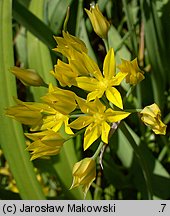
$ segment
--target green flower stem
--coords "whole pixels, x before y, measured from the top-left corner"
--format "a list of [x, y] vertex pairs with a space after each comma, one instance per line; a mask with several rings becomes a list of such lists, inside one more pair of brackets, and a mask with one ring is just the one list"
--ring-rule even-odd
[[68, 7], [67, 10], [66, 16], [64, 22], [63, 29], [66, 33], [67, 29], [67, 25], [69, 20], [70, 12], [70, 7]]
[[141, 112], [143, 110], [141, 109], [125, 109], [124, 111], [132, 113]]
[[74, 114], [69, 117], [70, 119], [73, 118], [77, 118], [81, 116], [87, 116], [87, 114]]
[[135, 89], [136, 85], [132, 85], [129, 89], [127, 93], [126, 94], [126, 95], [123, 100], [123, 103], [125, 103], [129, 96], [133, 91]]
[[[101, 141], [96, 151], [92, 157], [92, 159], [94, 159], [95, 160], [98, 156], [101, 151], [101, 149], [102, 149], [104, 145], [103, 141]], [[106, 145], [106, 144], [105, 143], [105, 145]]]
[[85, 131], [86, 128], [84, 128], [82, 129], [73, 135], [72, 135], [65, 140], [65, 142], [81, 134]]
[[122, 122], [120, 126], [120, 130], [125, 134], [127, 139], [128, 139], [130, 144], [134, 151], [138, 159], [142, 169], [143, 173], [147, 188], [148, 194], [148, 199], [151, 200], [153, 199], [153, 193], [151, 180], [151, 176], [149, 171], [148, 166], [144, 157], [143, 156], [143, 155], [140, 149], [137, 145], [134, 139], [127, 128], [124, 122]]
[[169, 145], [165, 137], [164, 136], [160, 136], [161, 141], [164, 145], [164, 146], [160, 153], [158, 157], [158, 161], [159, 159], [160, 163], [168, 152], [169, 150], [170, 152], [169, 147]]
[[106, 50], [107, 53], [109, 50], [109, 46], [108, 39], [103, 39], [103, 40]]
[[105, 96], [104, 94], [101, 99], [102, 99], [102, 101], [104, 104], [104, 106], [105, 104], [108, 109], [109, 107], [112, 108], [114, 107], [111, 107], [110, 103], [109, 102]]
[[168, 146], [164, 146], [160, 153], [158, 157], [158, 160], [161, 162], [167, 153], [168, 149]]

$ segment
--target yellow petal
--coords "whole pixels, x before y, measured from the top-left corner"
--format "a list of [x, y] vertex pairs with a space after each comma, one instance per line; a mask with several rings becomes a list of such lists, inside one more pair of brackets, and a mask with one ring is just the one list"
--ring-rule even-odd
[[85, 66], [87, 68], [89, 75], [93, 75], [95, 78], [99, 80], [102, 79], [102, 75], [100, 70], [98, 66], [94, 60], [89, 57], [86, 53], [82, 53]]
[[61, 150], [61, 146], [56, 146], [58, 147], [54, 146], [52, 147], [45, 144], [40, 141], [42, 140], [38, 140], [30, 144], [27, 148], [27, 150], [32, 151], [31, 154], [32, 154], [31, 159], [32, 160], [33, 160], [40, 157], [45, 156], [50, 156], [54, 155], [59, 154], [60, 150]]
[[115, 77], [114, 76], [111, 80], [111, 86], [116, 86], [120, 85], [123, 80], [127, 75], [127, 73], [118, 72]]
[[41, 139], [49, 133], [51, 131], [46, 131], [48, 130], [34, 133], [24, 133], [25, 136], [30, 139], [34, 141]]
[[114, 51], [112, 47], [107, 54], [104, 60], [103, 71], [104, 77], [108, 79], [109, 80], [114, 76], [115, 76], [116, 69], [115, 62]]
[[75, 109], [77, 105], [75, 101], [75, 94], [72, 92], [68, 90], [65, 90], [55, 87], [53, 91], [50, 90], [50, 92], [46, 94], [46, 95], [42, 97], [43, 101], [45, 101], [47, 103], [56, 110], [61, 113], [65, 115], [69, 114], [71, 112]]
[[154, 128], [151, 129], [153, 130], [155, 134], [159, 134], [164, 135], [166, 134], [166, 129], [167, 127], [161, 120], [158, 127], [157, 126]]
[[107, 120], [112, 123], [115, 122], [117, 122], [129, 116], [131, 113], [122, 111], [115, 111], [109, 108], [110, 109], [107, 109], [105, 113], [107, 117]]
[[100, 101], [98, 97], [96, 97], [94, 101], [90, 103], [94, 103], [94, 106], [97, 113], [104, 113], [105, 109], [106, 111], [106, 105], [105, 107], [101, 101]]
[[102, 125], [102, 133], [101, 138], [104, 143], [108, 143], [108, 137], [110, 129], [110, 125], [106, 122], [103, 122]]
[[96, 112], [96, 109], [94, 105], [94, 102], [88, 102], [85, 100], [79, 97], [76, 97], [76, 99], [80, 108], [82, 112], [88, 114], [92, 114]]
[[76, 129], [78, 130], [83, 128], [90, 124], [91, 122], [92, 124], [92, 118], [91, 118], [88, 116], [81, 116], [79, 117], [71, 123], [69, 125], [71, 128]]
[[69, 118], [67, 116], [64, 121], [65, 129], [65, 131], [66, 133], [71, 135], [74, 134], [70, 127], [68, 126], [68, 122]]
[[88, 91], [93, 91], [97, 90], [98, 81], [94, 78], [88, 77], [78, 77], [76, 78], [77, 84], [77, 86], [82, 89]]
[[121, 96], [119, 92], [116, 88], [112, 87], [111, 87], [107, 89], [106, 88], [106, 93], [105, 91], [107, 99], [111, 102], [116, 106], [122, 109], [123, 109], [123, 105]]
[[83, 144], [84, 150], [85, 150], [90, 147], [91, 144], [98, 139], [101, 134], [101, 131], [98, 125], [94, 125], [93, 123], [89, 125], [86, 130], [84, 136], [84, 146]]
[[71, 47], [80, 52], [84, 52], [87, 53], [87, 49], [85, 43], [77, 37], [76, 37], [72, 35], [67, 32], [63, 31], [62, 34], [63, 32], [63, 36], [64, 38]]
[[57, 120], [56, 115], [52, 115], [44, 117], [43, 122], [43, 126], [42, 124], [41, 130], [51, 129], [56, 132], [61, 128], [63, 121], [63, 119], [58, 119]]
[[155, 117], [158, 115], [160, 116], [161, 114], [161, 112], [157, 104], [155, 103], [149, 106], [146, 106], [141, 112], [141, 114], [146, 114], [150, 116]]
[[99, 89], [100, 90], [93, 91], [90, 93], [89, 93], [87, 97], [87, 101], [90, 101], [95, 99], [96, 98], [101, 98], [103, 96], [104, 92], [101, 88], [101, 90]]
[[62, 86], [70, 86], [75, 84], [75, 78], [79, 75], [74, 71], [73, 71], [70, 65], [65, 63], [60, 60], [58, 60], [57, 63], [58, 64], [54, 66], [55, 68], [55, 72], [51, 71], [51, 74], [55, 76], [55, 78], [59, 81]]
[[8, 108], [5, 113], [6, 115], [12, 117], [18, 121], [24, 124], [29, 125], [33, 125], [37, 124], [41, 121], [42, 117], [41, 113], [40, 112], [40, 111], [31, 110], [25, 106], [20, 106], [20, 105], [18, 106], [13, 106]]

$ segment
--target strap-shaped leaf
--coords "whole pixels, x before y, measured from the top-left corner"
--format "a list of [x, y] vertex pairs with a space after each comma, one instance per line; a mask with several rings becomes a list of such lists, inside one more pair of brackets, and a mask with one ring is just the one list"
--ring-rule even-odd
[[0, 96], [1, 100], [0, 113], [0, 144], [3, 150], [5, 156], [9, 164], [11, 170], [16, 181], [22, 199], [43, 199], [45, 198], [39, 183], [37, 181], [33, 166], [29, 159], [29, 154], [25, 150], [26, 146], [22, 128], [20, 124], [10, 119], [4, 115], [5, 109], [13, 104], [13, 96], [16, 96], [16, 88], [15, 79], [13, 75], [9, 73], [9, 69], [13, 64], [13, 56], [12, 33], [12, 0], [0, 0], [0, 24], [1, 28], [0, 35], [0, 69], [1, 73], [0, 78]]
[[47, 25], [46, 25], [38, 18], [34, 15], [18, 2], [17, 1], [13, 1], [13, 17], [21, 24], [25, 27], [33, 34], [49, 47], [51, 49], [55, 47], [55, 42], [53, 38], [54, 33], [49, 29]]

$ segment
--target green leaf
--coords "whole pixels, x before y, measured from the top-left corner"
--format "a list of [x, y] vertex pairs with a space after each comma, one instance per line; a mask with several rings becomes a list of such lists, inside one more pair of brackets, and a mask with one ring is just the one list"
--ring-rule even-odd
[[46, 25], [39, 19], [18, 2], [17, 1], [13, 1], [13, 16], [19, 23], [25, 27], [33, 34], [49, 47], [51, 49], [55, 47], [55, 42], [53, 38], [54, 33], [50, 29], [47, 25]]
[[15, 79], [13, 75], [8, 72], [9, 68], [14, 65], [13, 58], [12, 30], [12, 0], [0, 0], [0, 25], [3, 31], [0, 31], [0, 69], [1, 73], [0, 80], [0, 95], [1, 99], [0, 114], [1, 121], [0, 128], [0, 143], [11, 170], [14, 177], [22, 199], [43, 199], [45, 198], [39, 183], [37, 181], [33, 166], [29, 159], [29, 154], [25, 150], [26, 146], [22, 128], [20, 124], [4, 115], [5, 109], [13, 104], [13, 96], [16, 96], [16, 88]]
[[68, 6], [70, 6], [72, 4], [73, 0], [57, 1], [59, 0], [49, 0], [51, 1], [47, 1], [46, 8], [47, 13], [46, 16], [49, 22], [49, 25], [51, 29], [56, 33], [54, 34], [58, 34], [60, 33], [62, 29], [62, 25], [65, 17]]
[[144, 0], [140, 0], [141, 5], [141, 9], [144, 22], [144, 31], [146, 43], [149, 59], [151, 63], [153, 70], [152, 76], [151, 76], [153, 88], [154, 97], [154, 101], [160, 106], [164, 105], [164, 97], [163, 97], [168, 76], [169, 72], [169, 64], [168, 59], [166, 53], [167, 48], [167, 44], [165, 43], [165, 39], [164, 30], [156, 9], [155, 1]]
[[[134, 157], [132, 161], [131, 160], [132, 168], [132, 172], [131, 174], [135, 184], [137, 188], [143, 195], [143, 199], [147, 199], [147, 195], [146, 188], [142, 172], [146, 174], [145, 179], [150, 182], [148, 182], [153, 191], [153, 195], [161, 199], [168, 199], [170, 195], [170, 192], [166, 189], [170, 187], [170, 176], [167, 171], [162, 165], [152, 154], [147, 147], [145, 143], [140, 140], [140, 139], [128, 125], [122, 126], [124, 125], [120, 125], [121, 134], [119, 146], [123, 144], [124, 148], [127, 145], [133, 145], [133, 142], [135, 142], [137, 146], [137, 149], [135, 146], [134, 151], [136, 155], [136, 160]], [[127, 142], [122, 143], [122, 136], [124, 140], [125, 138]], [[126, 127], [126, 130], [124, 130], [124, 127]], [[128, 129], [129, 133], [128, 135], [127, 131]], [[121, 154], [119, 153], [119, 156], [123, 155]], [[123, 153], [127, 155], [129, 154], [125, 153]]]
[[[35, 70], [43, 79], [47, 84], [51, 83], [56, 86], [56, 81], [54, 77], [50, 74], [50, 72], [53, 68], [51, 56], [48, 47], [44, 44], [36, 37], [29, 32], [27, 32], [27, 39], [28, 59], [28, 67]], [[40, 1], [40, 2], [32, 0], [30, 4], [30, 11], [34, 14], [41, 20], [43, 20], [44, 2], [45, 1]], [[33, 94], [35, 101], [40, 101], [40, 97], [41, 97], [47, 93], [47, 88], [41, 87], [31, 87], [31, 91]]]
[[108, 35], [109, 48], [113, 47], [116, 52], [116, 63], [119, 64], [121, 63], [121, 58], [128, 60], [130, 60], [131, 56], [130, 52], [128, 50], [124, 44], [124, 40], [123, 39], [120, 35], [116, 28], [112, 25], [111, 26], [109, 30]]

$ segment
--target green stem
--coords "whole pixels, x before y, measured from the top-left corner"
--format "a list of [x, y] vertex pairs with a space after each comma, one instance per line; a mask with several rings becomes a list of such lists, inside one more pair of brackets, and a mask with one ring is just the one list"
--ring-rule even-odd
[[73, 135], [72, 135], [68, 138], [65, 140], [67, 141], [79, 135], [80, 134], [82, 134], [85, 130], [87, 128], [84, 128], [82, 129]]
[[124, 10], [126, 15], [127, 21], [128, 30], [131, 32], [131, 42], [134, 52], [135, 50], [135, 55], [137, 55], [138, 49], [137, 44], [137, 40], [136, 33], [134, 27], [134, 19], [132, 15], [131, 8], [132, 5], [131, 4], [128, 0], [123, 0], [122, 3], [123, 1]]
[[129, 89], [124, 98], [123, 99], [123, 103], [125, 103], [129, 96], [133, 91], [135, 89], [136, 85], [132, 85]]
[[164, 146], [160, 153], [158, 157], [158, 161], [160, 161], [161, 162], [167, 153], [168, 149], [168, 146]]
[[132, 147], [138, 159], [142, 169], [143, 173], [147, 188], [148, 194], [148, 199], [151, 200], [153, 199], [153, 193], [151, 179], [150, 170], [149, 172], [148, 166], [144, 157], [140, 149], [133, 138], [126, 126], [124, 122], [122, 122], [121, 126], [120, 124], [120, 129], [125, 135]]
[[74, 114], [69, 117], [70, 118], [77, 118], [81, 116], [87, 116], [87, 114]]
[[140, 112], [143, 110], [141, 109], [125, 109], [124, 111], [133, 113]]
[[107, 53], [109, 50], [109, 46], [108, 39], [103, 39], [103, 40], [106, 50]]
[[96, 151], [92, 157], [92, 159], [94, 159], [95, 160], [99, 154], [101, 150], [104, 145], [103, 141], [101, 141]]
[[67, 29], [67, 25], [69, 20], [70, 12], [70, 7], [68, 7], [67, 10], [66, 16], [64, 22], [63, 29], [66, 33]]

